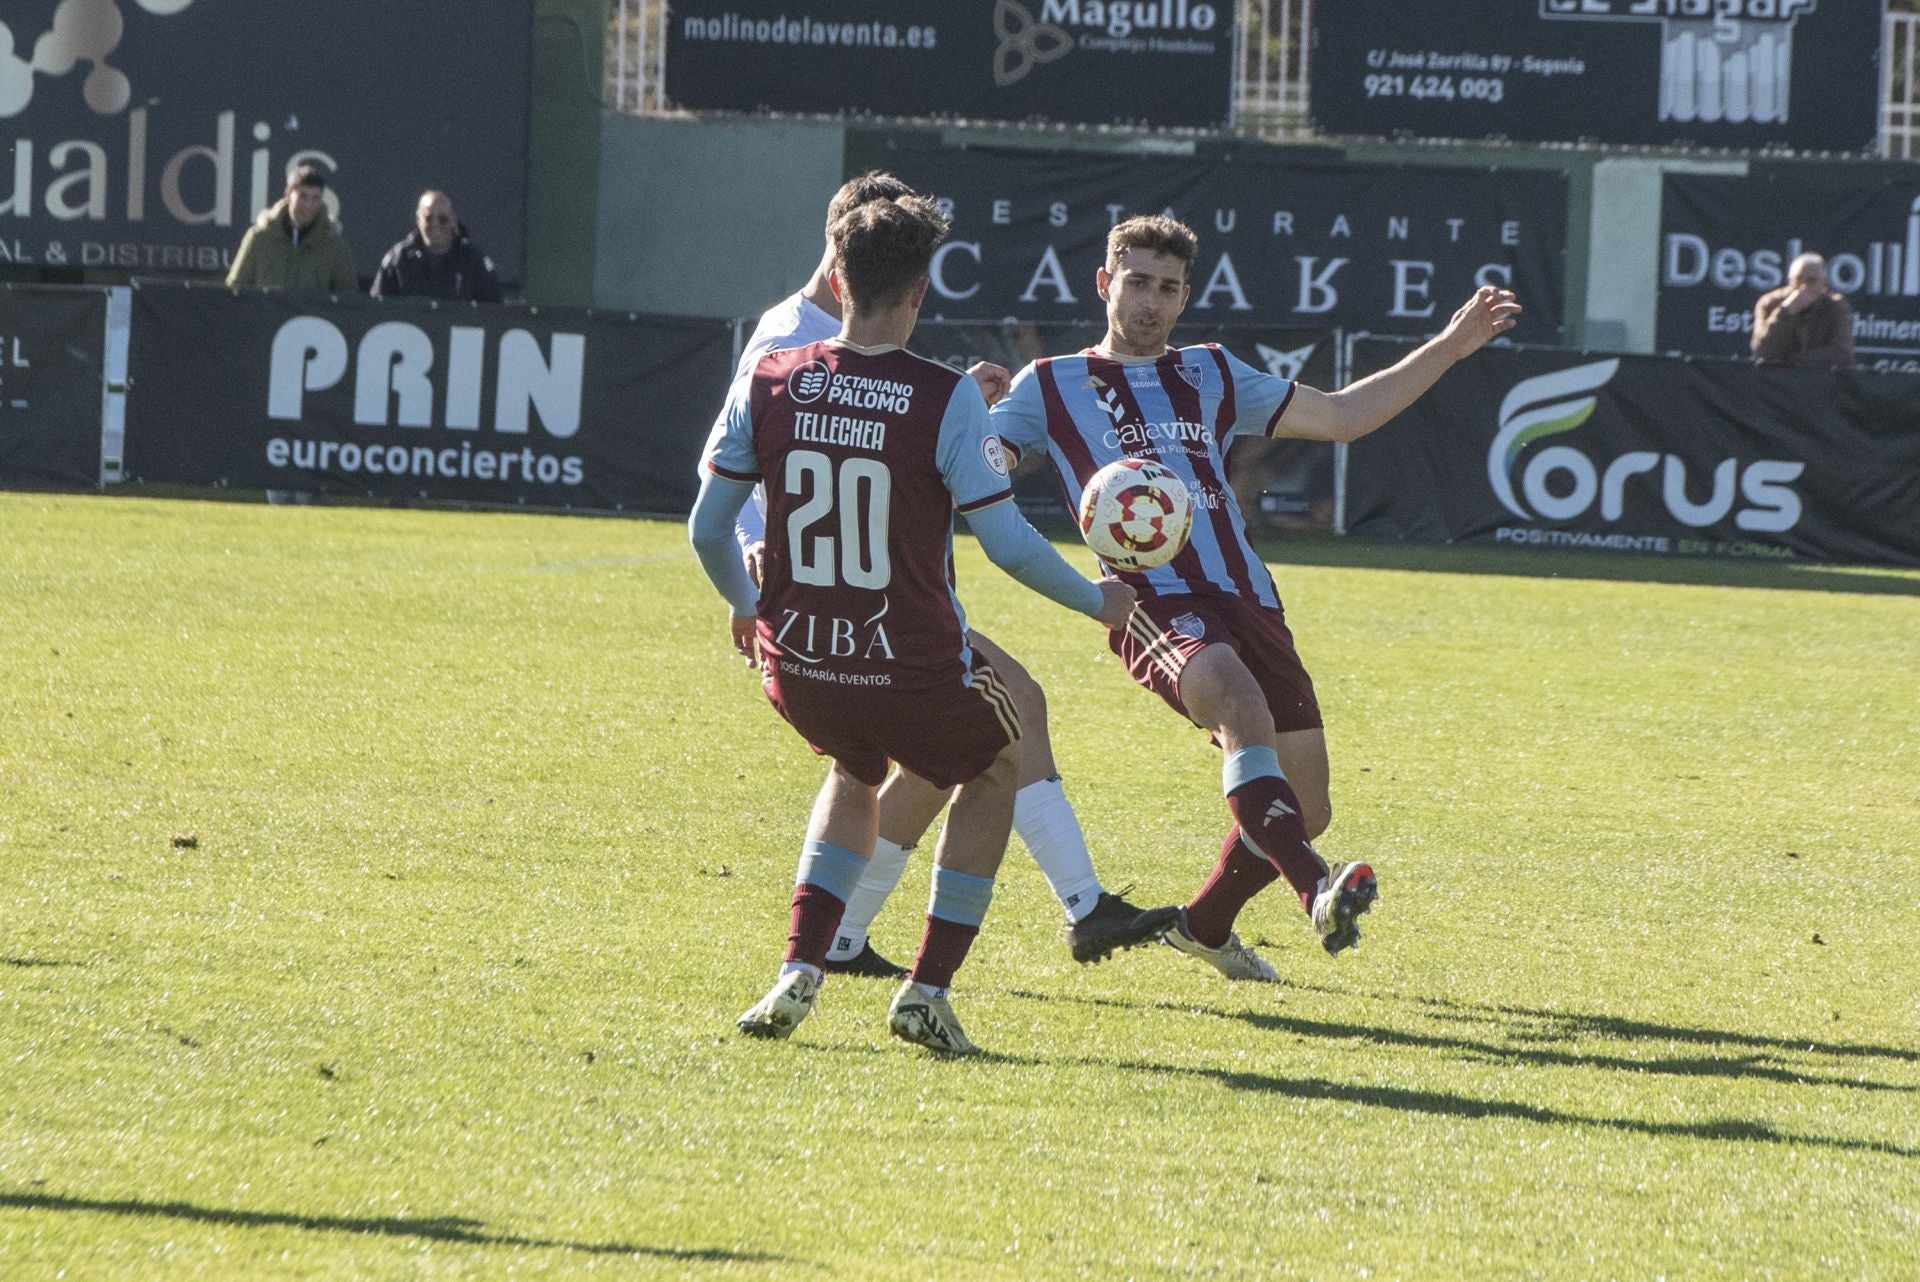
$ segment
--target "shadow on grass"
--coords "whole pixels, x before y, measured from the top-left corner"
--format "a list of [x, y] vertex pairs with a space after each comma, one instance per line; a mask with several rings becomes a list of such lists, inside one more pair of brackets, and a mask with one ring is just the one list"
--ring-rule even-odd
[[1424, 545], [1318, 533], [1297, 533], [1282, 537], [1264, 536], [1256, 542], [1262, 558], [1274, 564], [1341, 568], [1524, 577], [1637, 582], [1784, 590], [1920, 596], [1920, 577], [1804, 562], [1765, 562], [1642, 554], [1617, 554], [1462, 545]]
[[[1920, 1048], [1781, 1037], [1691, 1027], [1584, 1012], [1566, 1012], [1519, 1005], [1466, 1002], [1453, 999], [1370, 991], [1369, 998], [1395, 1000], [1446, 1013], [1446, 1017], [1465, 1021], [1507, 1024], [1515, 1018], [1539, 1021], [1545, 1027], [1535, 1030], [1514, 1030], [1509, 1034], [1517, 1040], [1556, 1041], [1596, 1036], [1625, 1041], [1651, 1041], [1732, 1045], [1782, 1053], [1815, 1054], [1837, 1058], [1879, 1058], [1908, 1063], [1920, 1063]], [[1311, 984], [1292, 984], [1297, 990], [1343, 996], [1346, 990]]]
[[1656, 1137], [1771, 1144], [1887, 1155], [1907, 1159], [1920, 1158], [1920, 1150], [1887, 1141], [1816, 1136], [1782, 1131], [1766, 1123], [1747, 1119], [1722, 1118], [1704, 1122], [1661, 1122], [1630, 1118], [1588, 1115], [1520, 1102], [1426, 1090], [1356, 1084], [1208, 1067], [1091, 1057], [1050, 1059], [1004, 1052], [989, 1051], [955, 1063], [981, 1066], [1004, 1065], [1056, 1069], [1063, 1066], [1081, 1066], [1144, 1073], [1159, 1077], [1190, 1077], [1211, 1080], [1235, 1090], [1283, 1095], [1289, 1098], [1326, 1101], [1440, 1117], [1475, 1119], [1493, 1118], [1633, 1133]]
[[204, 1207], [188, 1203], [85, 1199], [48, 1194], [0, 1192], [0, 1208], [118, 1215], [141, 1218], [159, 1218], [244, 1227], [274, 1227], [375, 1236], [423, 1239], [469, 1245], [565, 1250], [598, 1255], [633, 1255], [690, 1262], [792, 1263], [785, 1257], [715, 1248], [652, 1247], [628, 1243], [587, 1243], [489, 1232], [482, 1221], [453, 1217], [413, 1219], [402, 1217], [376, 1218], [313, 1216]]
[[1533, 1065], [1609, 1069], [1638, 1073], [1765, 1080], [1790, 1085], [1832, 1086], [1871, 1091], [1914, 1092], [1920, 1087], [1806, 1072], [1765, 1062], [1766, 1054], [1724, 1058], [1712, 1056], [1647, 1059], [1522, 1047], [1470, 1039], [1412, 1033], [1370, 1026], [1310, 1020], [1261, 1012], [1213, 1012], [1224, 1018], [1236, 1018], [1263, 1029], [1322, 1039], [1346, 1039], [1430, 1049], [1459, 1051], [1483, 1059]]
[[[1787, 1085], [1828, 1086], [1867, 1091], [1916, 1092], [1917, 1086], [1810, 1072], [1766, 1061], [1773, 1052], [1877, 1054], [1912, 1060], [1916, 1053], [1876, 1047], [1840, 1047], [1702, 1030], [1685, 1030], [1589, 1015], [1557, 1015], [1521, 1008], [1495, 1008], [1506, 1014], [1565, 1020], [1565, 1027], [1549, 1033], [1507, 1032], [1512, 1041], [1545, 1042], [1600, 1036], [1624, 1040], [1645, 1039], [1752, 1045], [1763, 1042], [1766, 1048], [1755, 1055], [1723, 1057], [1709, 1055], [1652, 1059], [1566, 1051], [1362, 1025], [1306, 1019], [1262, 1011], [1225, 1011], [1213, 1007], [1131, 1002], [1121, 999], [1045, 995], [1025, 990], [1012, 990], [1011, 995], [1034, 1000], [1173, 1011], [1239, 1020], [1265, 1030], [1319, 1039], [1349, 1039], [1386, 1045], [1459, 1052], [1489, 1061], [1698, 1077], [1765, 1080]], [[1426, 1004], [1430, 999], [1412, 998], [1415, 1003]], [[1337, 990], [1313, 988], [1326, 994]]]
[[1290, 1078], [1250, 1072], [1175, 1067], [1147, 1064], [1121, 1065], [1145, 1070], [1188, 1073], [1213, 1078], [1234, 1089], [1282, 1094], [1292, 1098], [1326, 1100], [1435, 1116], [1465, 1118], [1505, 1118], [1548, 1124], [1619, 1130], [1648, 1136], [1775, 1144], [1881, 1154], [1909, 1159], [1920, 1157], [1920, 1150], [1885, 1141], [1835, 1138], [1783, 1132], [1763, 1122], [1729, 1118], [1703, 1122], [1658, 1122], [1627, 1118], [1584, 1115], [1536, 1105], [1433, 1091], [1331, 1082], [1314, 1078]]
[[39, 968], [76, 967], [83, 964], [79, 962], [65, 961], [52, 959], [25, 957], [0, 957], [0, 966], [19, 968]]

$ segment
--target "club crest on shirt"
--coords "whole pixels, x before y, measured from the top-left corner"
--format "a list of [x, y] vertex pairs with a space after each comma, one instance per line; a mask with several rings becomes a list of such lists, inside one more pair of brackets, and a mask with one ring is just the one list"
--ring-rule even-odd
[[1176, 365], [1176, 370], [1181, 379], [1195, 390], [1199, 390], [1202, 384], [1203, 372], [1200, 366], [1184, 364]]
[[1169, 623], [1169, 630], [1175, 634], [1194, 640], [1201, 640], [1205, 638], [1205, 623], [1196, 614], [1189, 612], [1176, 617]]

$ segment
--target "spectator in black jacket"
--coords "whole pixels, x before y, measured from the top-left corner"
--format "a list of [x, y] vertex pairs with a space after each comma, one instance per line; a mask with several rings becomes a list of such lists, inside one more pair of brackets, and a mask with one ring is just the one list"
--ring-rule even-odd
[[502, 291], [492, 261], [472, 242], [445, 193], [429, 189], [419, 197], [413, 233], [390, 249], [382, 261], [370, 291], [374, 297], [415, 297], [491, 303], [502, 302]]

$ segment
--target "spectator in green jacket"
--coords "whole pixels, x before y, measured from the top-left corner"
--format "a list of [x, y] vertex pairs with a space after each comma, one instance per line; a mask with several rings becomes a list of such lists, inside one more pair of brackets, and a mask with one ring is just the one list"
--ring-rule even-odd
[[326, 174], [320, 167], [306, 163], [291, 169], [284, 198], [264, 210], [245, 234], [226, 280], [227, 285], [277, 289], [308, 289], [344, 293], [358, 289], [349, 244], [325, 211]]

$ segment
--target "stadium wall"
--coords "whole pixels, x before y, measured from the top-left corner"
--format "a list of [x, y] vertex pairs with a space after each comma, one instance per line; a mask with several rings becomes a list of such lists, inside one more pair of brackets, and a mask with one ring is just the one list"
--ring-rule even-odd
[[586, 305], [593, 297], [598, 205], [601, 176], [603, 49], [608, 17], [608, 0], [536, 0], [528, 178], [528, 237], [525, 291], [531, 303]]
[[597, 209], [597, 255], [592, 292], [594, 306], [609, 309], [722, 318], [754, 315], [804, 283], [822, 252], [824, 207], [845, 177], [845, 131], [837, 125], [744, 120], [705, 122], [608, 114], [599, 141], [601, 173]]

